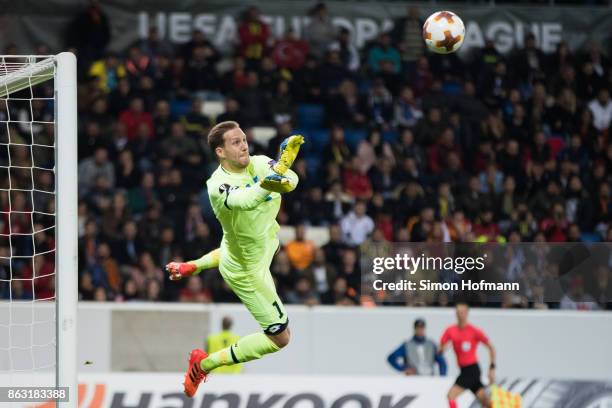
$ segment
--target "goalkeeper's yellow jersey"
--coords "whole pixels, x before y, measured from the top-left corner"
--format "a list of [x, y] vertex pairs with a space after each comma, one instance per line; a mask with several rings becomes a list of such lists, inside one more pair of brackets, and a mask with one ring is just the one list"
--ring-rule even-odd
[[[240, 173], [232, 173], [220, 166], [215, 171], [207, 181], [208, 194], [216, 217], [220, 222], [223, 230], [223, 236], [221, 246], [220, 269], [223, 274], [235, 277], [242, 273], [268, 269], [271, 261], [271, 256], [278, 245], [277, 233], [280, 228], [276, 220], [281, 204], [281, 194], [265, 190], [259, 186], [259, 182], [270, 173], [270, 164], [272, 160], [266, 156], [259, 155], [250, 157], [250, 164]], [[297, 185], [297, 175], [290, 170], [284, 175]]]

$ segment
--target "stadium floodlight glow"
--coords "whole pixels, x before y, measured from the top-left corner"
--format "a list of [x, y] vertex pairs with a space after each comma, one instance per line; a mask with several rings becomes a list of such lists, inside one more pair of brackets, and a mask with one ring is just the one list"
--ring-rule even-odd
[[40, 56], [30, 55], [0, 55], [0, 225], [0, 315], [0, 382], [4, 386], [23, 387], [28, 386], [69, 387], [69, 402], [56, 402], [57, 407], [77, 407], [77, 343], [76, 339], [78, 290], [77, 283], [78, 230], [77, 199], [77, 93], [76, 56], [65, 51], [57, 55]]

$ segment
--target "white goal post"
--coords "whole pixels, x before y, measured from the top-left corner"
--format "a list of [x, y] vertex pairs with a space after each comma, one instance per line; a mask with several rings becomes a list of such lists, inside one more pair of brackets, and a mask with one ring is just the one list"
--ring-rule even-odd
[[[6, 350], [7, 371], [36, 372], [43, 369], [55, 378], [55, 384], [44, 385], [69, 388], [69, 402], [57, 402], [56, 406], [77, 408], [77, 363], [78, 237], [77, 145], [77, 81], [76, 58], [73, 53], [64, 52], [53, 56], [0, 55], [0, 114], [6, 112], [0, 123], [7, 136], [1, 140], [2, 150], [2, 177], [8, 177], [8, 186], [1, 185], [0, 191], [8, 200], [8, 211], [1, 207], [3, 227], [1, 233], [5, 249], [1, 256], [6, 275], [0, 275], [0, 313], [8, 317], [0, 321], [0, 329], [6, 328], [8, 340], [4, 343]], [[49, 309], [54, 306], [54, 319], [45, 330], [55, 336], [49, 343], [56, 351], [49, 364], [37, 364], [36, 350], [29, 350], [32, 363], [25, 369], [16, 368], [13, 355], [22, 349], [41, 347], [35, 340], [35, 325], [42, 322], [34, 317], [42, 309]], [[54, 247], [42, 253], [37, 253], [36, 234], [43, 230], [36, 228], [36, 217], [42, 214], [53, 218], [52, 226], [44, 228], [54, 240]], [[37, 275], [37, 256], [55, 252], [53, 274]], [[28, 326], [13, 319], [20, 309], [31, 310], [30, 333], [21, 334], [16, 326]], [[24, 214], [32, 228], [20, 233], [11, 228], [14, 213]], [[50, 277], [51, 296], [39, 299], [36, 287], [37, 278]], [[45, 172], [54, 175], [54, 189], [43, 191], [37, 187], [37, 176]], [[26, 258], [23, 263], [31, 262], [32, 274], [26, 279], [14, 269], [15, 258]], [[34, 130], [52, 125], [53, 131], [48, 130], [53, 145], [38, 144]], [[26, 235], [31, 235], [31, 251], [24, 255], [17, 253], [14, 242]], [[53, 120], [37, 119], [34, 105], [42, 100], [53, 114]], [[53, 80], [53, 94], [38, 98], [34, 92], [35, 86]], [[48, 201], [54, 213], [35, 207], [36, 194], [52, 194]], [[26, 187], [13, 183], [13, 172], [25, 171], [32, 183]], [[36, 164], [35, 152], [46, 149], [54, 151], [48, 155], [49, 168]], [[21, 211], [15, 211], [15, 195], [31, 198], [31, 205]], [[16, 160], [16, 149], [30, 152], [29, 167]], [[31, 298], [17, 296], [16, 288], [31, 285]], [[18, 126], [29, 138], [12, 138], [11, 129]], [[27, 108], [21, 108], [24, 117], [16, 117], [10, 106], [21, 104]], [[28, 339], [22, 347], [14, 343], [21, 338]], [[26, 387], [37, 383], [12, 384]], [[0, 378], [2, 374], [2, 362], [0, 357]]]

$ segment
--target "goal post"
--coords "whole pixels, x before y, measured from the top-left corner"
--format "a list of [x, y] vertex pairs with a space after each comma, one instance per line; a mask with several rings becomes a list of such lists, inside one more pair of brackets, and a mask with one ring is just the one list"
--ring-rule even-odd
[[76, 56], [71, 53], [65, 52], [57, 55], [55, 88], [56, 98], [56, 125], [55, 129], [56, 153], [56, 299], [57, 344], [56, 373], [57, 386], [69, 388], [69, 402], [59, 403], [61, 407], [72, 408], [77, 406], [77, 327], [78, 275], [78, 189], [77, 177], [78, 173], [77, 162], [77, 69]]
[[76, 408], [78, 399], [77, 364], [78, 238], [77, 127], [77, 64], [75, 54], [64, 52], [57, 55], [44, 56], [24, 55], [0, 55], [0, 385], [20, 386], [67, 387], [68, 401], [56, 401], [56, 407]]

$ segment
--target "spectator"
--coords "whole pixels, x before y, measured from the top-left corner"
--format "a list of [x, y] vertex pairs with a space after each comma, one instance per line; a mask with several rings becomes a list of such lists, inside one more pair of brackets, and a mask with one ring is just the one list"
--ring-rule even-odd
[[407, 10], [407, 15], [394, 21], [393, 28], [390, 34], [394, 45], [400, 52], [404, 69], [407, 73], [412, 71], [417, 61], [424, 53], [424, 49], [422, 37], [422, 29], [424, 22], [420, 19], [418, 7], [410, 6]]
[[138, 264], [139, 256], [142, 250], [142, 242], [137, 238], [138, 232], [137, 224], [132, 220], [128, 220], [123, 224], [121, 236], [116, 240], [112, 251], [116, 256], [117, 262], [122, 265], [130, 265], [134, 266]]
[[162, 142], [160, 148], [160, 155], [161, 155], [167, 158], [181, 160], [187, 160], [188, 156], [199, 153], [199, 148], [196, 142], [185, 134], [185, 127], [181, 122], [176, 122], [172, 124], [170, 137]]
[[290, 81], [291, 79], [291, 73], [287, 70], [278, 70], [272, 58], [268, 56], [264, 56], [261, 60], [257, 70], [259, 75], [259, 86], [265, 97], [266, 96], [270, 96], [275, 92], [279, 81], [283, 80]]
[[91, 1], [87, 9], [77, 14], [73, 20], [69, 24], [66, 34], [66, 42], [69, 47], [74, 46], [83, 63], [87, 66], [89, 62], [102, 57], [111, 38], [110, 24], [106, 15], [101, 8], [98, 0]]
[[149, 28], [147, 38], [141, 40], [137, 42], [137, 45], [140, 49], [142, 53], [146, 55], [149, 59], [154, 60], [160, 55], [164, 55], [170, 57], [174, 55], [174, 49], [171, 43], [164, 39], [160, 38], [159, 31], [158, 27], [154, 26]]
[[139, 83], [142, 77], [151, 77], [154, 75], [153, 60], [142, 52], [139, 47], [131, 47], [128, 52], [128, 57], [125, 64], [125, 67], [130, 84], [133, 86]]
[[328, 163], [333, 162], [340, 165], [347, 162], [349, 159], [351, 152], [345, 140], [345, 136], [343, 128], [338, 125], [332, 125], [330, 132], [330, 141], [328, 145], [323, 148], [322, 159], [323, 162]]
[[193, 48], [192, 55], [188, 58], [183, 80], [182, 86], [189, 91], [213, 91], [219, 89], [219, 77], [215, 66], [219, 59], [219, 55], [212, 45], [206, 44], [197, 45]]
[[245, 12], [241, 23], [238, 28], [240, 44], [240, 55], [247, 60], [247, 64], [254, 68], [258, 61], [262, 59], [267, 52], [271, 38], [268, 25], [260, 18], [260, 10], [255, 6], [250, 6]]
[[332, 289], [326, 293], [323, 299], [323, 304], [333, 305], [340, 306], [353, 306], [358, 304], [357, 294], [353, 289], [348, 287], [346, 279], [342, 277], [337, 277], [333, 285]]
[[342, 64], [348, 71], [355, 72], [360, 68], [360, 64], [359, 53], [356, 47], [352, 44], [349, 30], [345, 27], [340, 27], [337, 40], [329, 46], [329, 51], [338, 52]]
[[103, 288], [107, 291], [113, 291], [113, 293], [118, 293], [121, 287], [121, 274], [120, 276], [118, 265], [114, 258], [112, 258], [110, 248], [107, 243], [101, 243], [98, 247], [96, 253], [96, 258], [93, 264], [89, 266], [88, 271], [91, 275], [94, 286]]
[[138, 98], [133, 98], [130, 102], [129, 109], [122, 112], [119, 117], [119, 121], [123, 123], [126, 127], [127, 135], [129, 140], [136, 138], [136, 137], [140, 124], [146, 125], [148, 129], [148, 134], [152, 136], [154, 133], [153, 120], [151, 114], [144, 111], [144, 104], [142, 99]]
[[597, 98], [591, 101], [588, 106], [593, 116], [593, 126], [600, 131], [607, 131], [612, 120], [612, 100], [611, 102], [608, 89], [602, 88], [599, 92]]
[[340, 93], [347, 90], [340, 89], [346, 81], [353, 81], [353, 76], [352, 75], [343, 64], [339, 50], [335, 49], [331, 49], [325, 54], [325, 58], [317, 72], [318, 76], [316, 79], [317, 84], [322, 88], [324, 97], [333, 97], [337, 88], [339, 88]]
[[393, 117], [393, 101], [392, 96], [382, 80], [376, 79], [373, 84], [368, 95], [368, 99], [367, 103], [369, 111], [370, 123], [374, 126], [380, 127], [385, 131], [389, 131], [391, 128], [391, 124]]
[[95, 181], [99, 178], [102, 177], [107, 180], [111, 187], [114, 186], [115, 178], [115, 172], [114, 167], [110, 161], [109, 162], [108, 152], [105, 148], [101, 147], [95, 150], [94, 156], [86, 159], [81, 162], [78, 169], [79, 173], [79, 191], [81, 196], [85, 196], [94, 186]]
[[390, 34], [386, 33], [381, 33], [379, 36], [378, 41], [368, 52], [368, 67], [373, 74], [377, 74], [383, 70], [382, 66], [384, 62], [390, 63], [392, 67], [392, 72], [399, 73], [401, 69], [401, 58], [399, 53], [396, 48], [392, 46]]
[[247, 84], [237, 92], [237, 99], [242, 109], [243, 120], [246, 122], [245, 127], [255, 126], [266, 122], [268, 116], [268, 112], [266, 108], [265, 97], [259, 89], [259, 74], [255, 71], [249, 71], [247, 74]]
[[320, 248], [324, 251], [325, 259], [329, 261], [331, 265], [335, 267], [339, 267], [341, 262], [342, 254], [344, 250], [348, 249], [348, 245], [343, 241], [343, 232], [341, 226], [337, 224], [332, 224], [329, 228], [329, 241]]
[[312, 306], [316, 305], [320, 303], [317, 292], [313, 290], [311, 281], [304, 276], [300, 276], [297, 280], [295, 284], [295, 289], [289, 292], [287, 298], [289, 303], [298, 304], [304, 304], [308, 306]]
[[281, 249], [277, 254], [273, 262], [271, 269], [272, 274], [276, 282], [277, 289], [282, 299], [286, 299], [287, 294], [294, 288], [298, 273], [292, 269], [291, 264], [285, 251]]
[[304, 224], [298, 224], [295, 229], [295, 239], [287, 243], [285, 250], [292, 267], [299, 271], [303, 271], [310, 266], [314, 258], [316, 247], [312, 241], [305, 238], [306, 230]]
[[146, 284], [146, 295], [145, 300], [148, 301], [153, 302], [157, 302], [161, 300], [161, 286], [158, 280], [149, 280]]
[[313, 186], [305, 193], [305, 197], [300, 199], [295, 200], [295, 204], [293, 206], [293, 213], [292, 220], [296, 220], [297, 223], [302, 222], [312, 226], [328, 226], [334, 219], [333, 204], [329, 202], [325, 201], [322, 188], [319, 186]]
[[205, 137], [211, 127], [211, 120], [203, 114], [203, 100], [197, 97], [192, 100], [191, 110], [181, 117], [181, 122], [185, 130], [186, 134], [196, 140], [198, 140]]
[[322, 103], [321, 74], [321, 68], [316, 58], [309, 54], [306, 58], [306, 62], [304, 66], [294, 74], [296, 77], [294, 83], [297, 84], [301, 84], [301, 86], [295, 86], [295, 92], [298, 94], [301, 101], [312, 103]]
[[219, 123], [227, 121], [234, 121], [239, 123], [243, 123], [242, 115], [239, 102], [233, 97], [227, 97], [224, 102], [225, 106], [225, 111], [216, 118], [216, 122]]
[[113, 196], [111, 205], [104, 211], [102, 218], [102, 232], [104, 239], [110, 242], [119, 239], [121, 225], [129, 221], [131, 217], [127, 204], [125, 194], [123, 191], [117, 191]]
[[584, 282], [582, 277], [578, 276], [572, 281], [569, 293], [565, 294], [561, 300], [560, 307], [561, 309], [574, 310], [598, 310], [599, 308], [598, 304], [592, 296], [584, 291]]
[[414, 334], [412, 338], [402, 344], [387, 357], [387, 360], [394, 369], [407, 375], [417, 375], [432, 376], [436, 373], [435, 366], [437, 363], [440, 376], [445, 376], [447, 369], [446, 362], [443, 356], [439, 354], [435, 342], [426, 337], [425, 328], [425, 321], [422, 319], [416, 319], [414, 323]]
[[110, 151], [115, 150], [112, 142], [103, 135], [100, 127], [97, 123], [92, 121], [87, 123], [85, 126], [84, 133], [79, 136], [78, 153], [78, 157], [81, 161], [94, 155], [96, 150], [100, 148]]
[[517, 67], [513, 71], [517, 81], [523, 83], [527, 83], [531, 81], [543, 79], [545, 64], [545, 60], [543, 52], [537, 47], [535, 37], [531, 32], [525, 37], [524, 48], [517, 51], [514, 56], [512, 66]]
[[340, 84], [338, 94], [330, 99], [328, 107], [328, 119], [334, 123], [344, 127], [355, 127], [365, 125], [367, 117], [366, 116], [365, 103], [362, 98], [358, 95], [356, 86], [351, 80], [345, 80]]
[[423, 117], [423, 112], [418, 106], [414, 96], [414, 93], [410, 87], [403, 87], [398, 99], [394, 106], [394, 117], [396, 125], [401, 128], [412, 128], [416, 125], [417, 121]]
[[120, 61], [118, 57], [115, 53], [107, 53], [104, 59], [101, 59], [93, 63], [89, 69], [88, 74], [98, 78], [98, 87], [106, 93], [113, 91], [118, 85], [119, 79], [124, 78], [127, 74], [124, 66]]
[[118, 80], [117, 87], [113, 90], [111, 92], [108, 99], [109, 111], [112, 115], [116, 116], [129, 108], [131, 99], [133, 96], [133, 92], [130, 84], [127, 77]]
[[453, 153], [459, 156], [460, 154], [460, 148], [455, 141], [455, 135], [451, 127], [447, 127], [436, 139], [438, 141], [429, 148], [428, 155], [428, 168], [434, 173], [440, 173], [442, 170], [447, 169], [449, 164], [448, 159]]
[[317, 248], [315, 252], [313, 263], [304, 272], [304, 274], [309, 281], [312, 282], [318, 298], [320, 299], [331, 289], [336, 273], [334, 266], [327, 262], [324, 248]]
[[329, 44], [332, 43], [336, 36], [336, 29], [331, 20], [327, 7], [324, 3], [320, 2], [315, 5], [311, 10], [309, 14], [310, 18], [310, 24], [305, 28], [304, 36], [310, 46], [310, 51], [314, 56], [320, 60], [324, 56]]
[[367, 173], [370, 169], [378, 160], [383, 158], [389, 161], [392, 167], [395, 163], [395, 157], [391, 147], [388, 142], [383, 141], [381, 132], [377, 130], [373, 130], [369, 133], [368, 137], [359, 143], [356, 154], [359, 160], [359, 167], [361, 172]]
[[349, 293], [353, 293], [358, 297], [361, 286], [361, 276], [356, 249], [350, 248], [343, 251], [342, 256], [341, 263], [338, 269], [338, 276], [344, 278], [347, 283]]
[[360, 166], [359, 157], [353, 157], [349, 165], [346, 166], [343, 172], [343, 184], [347, 193], [356, 199], [363, 199], [363, 200], [371, 198], [373, 191], [372, 184], [370, 179]]
[[203, 287], [201, 277], [199, 276], [191, 276], [187, 281], [186, 287], [180, 291], [179, 300], [180, 302], [203, 303], [210, 303], [211, 299], [211, 295], [209, 291]]
[[157, 101], [152, 117], [153, 117], [154, 129], [154, 137], [158, 140], [164, 140], [170, 133], [171, 125], [173, 121], [171, 114], [170, 105], [167, 100], [162, 99], [162, 100]]
[[364, 202], [358, 201], [354, 206], [352, 211], [341, 219], [341, 227], [345, 243], [352, 246], [357, 246], [361, 244], [374, 229], [374, 222], [366, 213], [366, 206]]
[[284, 80], [280, 80], [276, 85], [276, 89], [275, 93], [271, 94], [268, 99], [268, 103], [271, 118], [275, 124], [278, 124], [288, 122], [294, 122], [296, 107], [290, 92], [290, 87], [288, 82]]

